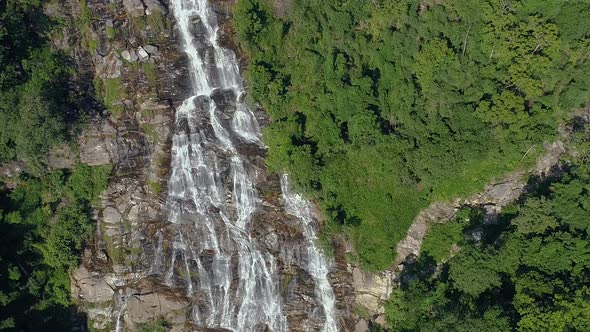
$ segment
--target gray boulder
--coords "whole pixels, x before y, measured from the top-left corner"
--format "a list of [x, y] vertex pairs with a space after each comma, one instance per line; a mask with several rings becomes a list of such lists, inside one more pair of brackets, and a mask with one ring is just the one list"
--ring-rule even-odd
[[160, 1], [156, 0], [145, 0], [144, 2], [146, 7], [145, 12], [146, 15], [150, 15], [157, 12], [162, 14], [166, 14], [166, 10], [164, 6], [162, 5]]
[[138, 60], [139, 58], [135, 50], [131, 49], [132, 50], [125, 50], [121, 52], [121, 57], [127, 61], [130, 62], [134, 62]]
[[158, 51], [158, 47], [151, 45], [147, 44], [149, 45], [144, 45], [143, 48], [146, 52], [152, 55], [155, 55], [159, 53]]
[[149, 55], [147, 51], [142, 47], [141, 46], [138, 48], [137, 55], [140, 61], [147, 61], [145, 60], [149, 59]]
[[126, 11], [129, 15], [131, 17], [139, 17], [144, 15], [145, 9], [143, 4], [141, 0], [123, 0], [123, 3]]

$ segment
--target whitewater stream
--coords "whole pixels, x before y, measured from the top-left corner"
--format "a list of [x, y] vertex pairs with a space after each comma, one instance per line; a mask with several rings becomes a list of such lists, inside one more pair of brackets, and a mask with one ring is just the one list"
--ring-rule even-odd
[[[176, 109], [176, 127], [173, 141], [167, 203], [168, 219], [174, 230], [168, 248], [164, 248], [162, 232], [158, 233], [159, 252], [172, 251], [171, 255], [156, 255], [150, 272], [161, 275], [167, 285], [182, 285], [191, 301], [191, 321], [197, 328], [222, 328], [234, 331], [290, 331], [290, 326], [284, 308], [289, 304], [281, 291], [277, 257], [264, 249], [251, 234], [251, 221], [262, 203], [256, 188], [257, 170], [241, 152], [246, 145], [264, 149], [257, 120], [244, 102], [244, 91], [235, 54], [230, 50], [219, 45], [217, 19], [206, 0], [171, 0], [171, 5], [189, 60], [194, 94]], [[283, 210], [297, 219], [303, 235], [297, 248], [280, 248], [286, 257], [302, 268], [312, 279], [315, 297], [314, 314], [322, 320], [321, 326], [307, 329], [334, 332], [339, 330], [334, 293], [328, 279], [329, 262], [316, 246], [316, 236], [309, 203], [289, 190], [287, 175], [281, 178]]]

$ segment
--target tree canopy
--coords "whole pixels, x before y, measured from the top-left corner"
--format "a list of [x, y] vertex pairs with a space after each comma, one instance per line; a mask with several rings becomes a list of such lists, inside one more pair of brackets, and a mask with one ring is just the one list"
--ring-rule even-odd
[[488, 0], [426, 1], [295, 0], [287, 16], [277, 18], [265, 0], [238, 1], [234, 19], [236, 34], [249, 59], [247, 78], [251, 99], [269, 112], [273, 123], [263, 132], [269, 149], [268, 163], [275, 171], [291, 173], [300, 190], [317, 199], [330, 220], [327, 232], [345, 232], [354, 242], [359, 261], [367, 268], [383, 269], [393, 262], [395, 245], [405, 234], [416, 213], [432, 201], [466, 195], [480, 188], [491, 179], [516, 168], [527, 167], [542, 151], [542, 142], [555, 138], [558, 126], [572, 109], [583, 107], [589, 99], [589, 29], [573, 23], [590, 14], [590, 5], [587, 1], [529, 0], [500, 1]]
[[70, 330], [72, 309], [71, 308], [69, 272], [79, 265], [82, 246], [92, 233], [93, 223], [90, 214], [90, 207], [97, 202], [98, 196], [106, 186], [110, 168], [79, 165], [71, 171], [58, 170], [40, 178], [23, 176], [20, 183], [14, 190], [0, 193], [0, 241], [2, 245], [0, 249], [0, 330], [5, 329], [16, 331], [39, 331], [42, 327], [63, 331]]
[[[407, 273], [421, 278], [407, 277], [401, 288], [395, 291], [387, 307], [387, 316], [396, 331], [504, 331], [508, 330], [531, 331], [585, 331], [590, 329], [590, 241], [589, 236], [590, 190], [590, 165], [586, 162], [578, 162], [568, 165], [568, 170], [560, 180], [545, 184], [538, 190], [528, 195], [524, 201], [507, 209], [500, 215], [498, 224], [484, 224], [478, 213], [464, 213], [455, 222], [440, 227], [448, 228], [446, 232], [433, 229], [426, 237], [440, 238], [441, 233], [458, 233], [456, 255], [445, 254], [447, 260], [440, 261], [437, 269], [432, 246], [424, 246], [418, 263]], [[473, 236], [475, 230], [484, 234], [481, 238]]]
[[72, 92], [71, 88], [73, 69], [67, 65], [67, 60], [64, 54], [52, 49], [47, 39], [47, 32], [56, 24], [43, 15], [40, 1], [8, 0], [0, 2], [0, 162], [15, 159], [35, 161], [43, 157], [51, 147], [66, 140], [84, 112], [85, 107], [82, 101], [85, 97]]

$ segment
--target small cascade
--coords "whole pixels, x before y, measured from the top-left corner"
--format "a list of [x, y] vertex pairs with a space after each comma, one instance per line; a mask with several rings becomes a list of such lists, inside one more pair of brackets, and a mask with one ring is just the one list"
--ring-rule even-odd
[[337, 332], [338, 328], [335, 309], [336, 302], [334, 292], [328, 280], [328, 261], [317, 246], [317, 238], [313, 224], [313, 218], [311, 210], [311, 204], [299, 195], [291, 192], [289, 188], [288, 176], [284, 174], [281, 179], [281, 186], [287, 212], [297, 217], [303, 225], [305, 241], [304, 245], [307, 250], [307, 264], [306, 269], [315, 281], [315, 295], [322, 305], [325, 317], [325, 321], [322, 332]]
[[117, 294], [117, 300], [116, 307], [118, 307], [116, 315], [115, 332], [123, 332], [124, 330], [123, 315], [124, 315], [127, 304], [127, 299], [122, 289], [119, 289], [119, 290]]

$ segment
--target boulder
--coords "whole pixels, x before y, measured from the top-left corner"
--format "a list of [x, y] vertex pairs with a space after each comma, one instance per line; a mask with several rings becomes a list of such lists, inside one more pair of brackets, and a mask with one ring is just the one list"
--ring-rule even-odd
[[149, 55], [144, 48], [140, 46], [138, 49], [137, 54], [139, 61], [147, 61], [145, 60], [149, 59]]
[[90, 303], [105, 303], [113, 300], [114, 290], [110, 287], [104, 279], [95, 277], [83, 266], [81, 266], [71, 273], [71, 290], [73, 299], [80, 299]]
[[120, 222], [122, 218], [121, 214], [116, 208], [109, 206], [110, 207], [106, 207], [103, 211], [103, 221], [106, 223], [111, 224], [115, 224]]
[[374, 316], [382, 315], [384, 312], [383, 304], [388, 300], [393, 288], [393, 282], [391, 272], [387, 271], [380, 273], [371, 274], [363, 271], [357, 267], [352, 267], [353, 282], [356, 295], [355, 299], [357, 304], [365, 308]]
[[144, 15], [145, 10], [144, 5], [141, 0], [123, 0], [123, 4], [125, 8], [126, 11], [130, 17], [139, 17]]
[[136, 52], [137, 51], [130, 49], [132, 50], [125, 50], [121, 52], [121, 56], [124, 57], [122, 58], [129, 62], [134, 62], [138, 60], [139, 58]]
[[158, 52], [158, 47], [157, 47], [153, 45], [147, 44], [149, 45], [144, 45], [143, 48], [146, 52], [152, 55], [156, 55], [160, 52]]
[[145, 12], [146, 15], [150, 15], [155, 13], [157, 12], [162, 14], [166, 14], [167, 11], [160, 1], [156, 0], [145, 0], [144, 2], [146, 7]]
[[[105, 56], [95, 60], [95, 64], [96, 72], [99, 77], [103, 79], [111, 79], [120, 77], [121, 75], [122, 62], [117, 55], [115, 51], [111, 51], [110, 53]], [[123, 58], [130, 58], [129, 54], [125, 55], [121, 54]]]
[[80, 143], [80, 162], [92, 166], [104, 165], [112, 163], [111, 151], [115, 144], [113, 140], [105, 138], [99, 137], [90, 137], [88, 138], [84, 138]]
[[184, 299], [168, 295], [164, 295], [154, 292], [144, 294], [137, 292], [126, 300], [126, 311], [125, 318], [126, 322], [131, 324], [144, 323], [154, 319], [154, 317], [164, 317], [169, 321], [176, 324], [180, 324], [184, 323], [185, 318], [189, 305], [188, 301]]

